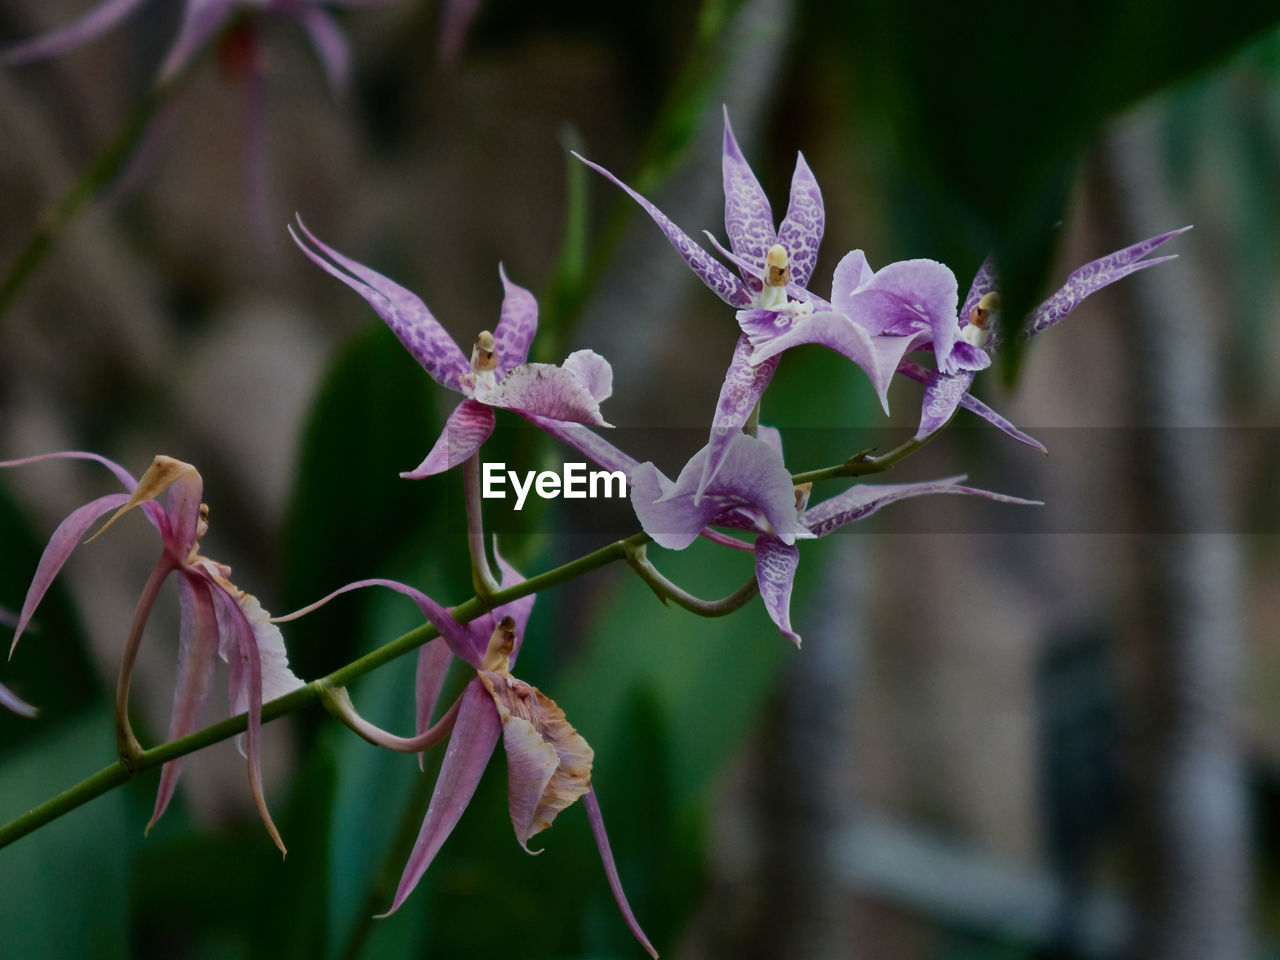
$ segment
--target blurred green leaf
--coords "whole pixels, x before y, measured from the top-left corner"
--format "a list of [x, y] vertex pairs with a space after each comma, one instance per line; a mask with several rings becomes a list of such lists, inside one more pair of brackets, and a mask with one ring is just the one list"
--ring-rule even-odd
[[[130, 957], [129, 873], [142, 827], [129, 817], [126, 793], [117, 789], [4, 849], [4, 868], [0, 872], [0, 928], [3, 932], [3, 952], [6, 957], [78, 960], [87, 956], [105, 959]], [[111, 758], [111, 716], [96, 710], [55, 733], [34, 739], [21, 750], [8, 753], [0, 784], [0, 811], [6, 819], [56, 794], [84, 775], [88, 767], [100, 766]]]

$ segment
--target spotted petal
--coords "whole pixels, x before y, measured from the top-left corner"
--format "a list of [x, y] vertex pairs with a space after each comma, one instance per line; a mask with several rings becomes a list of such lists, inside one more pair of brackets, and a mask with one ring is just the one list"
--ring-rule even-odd
[[1024, 340], [1041, 332], [1065, 318], [1089, 295], [1134, 272], [1174, 259], [1176, 255], [1166, 256], [1144, 261], [1142, 258], [1171, 239], [1189, 230], [1189, 226], [1149, 238], [1084, 265], [1071, 273], [1063, 287], [1032, 311], [1020, 335]]
[[781, 632], [799, 646], [801, 639], [791, 626], [789, 607], [800, 552], [795, 545], [788, 545], [777, 537], [764, 533], [755, 540], [755, 561], [757, 581], [766, 610]]
[[[355, 291], [369, 303], [409, 352], [438, 383], [460, 391], [459, 379], [470, 371], [470, 363], [453, 340], [434, 317], [420, 298], [377, 272], [343, 255], [318, 240], [298, 217], [298, 227], [306, 238], [320, 253], [309, 248], [290, 227], [290, 234], [303, 253], [317, 265]], [[321, 253], [334, 263], [323, 259]]]
[[750, 337], [744, 333], [738, 339], [719, 394], [702, 475], [699, 480], [697, 496], [701, 496], [722, 467], [734, 436], [739, 434], [771, 381], [781, 358], [775, 357], [756, 363], [752, 362]]
[[[725, 224], [730, 246], [734, 253], [747, 260], [763, 264], [768, 250], [778, 239], [775, 231], [769, 202], [757, 179], [742, 154], [732, 130], [726, 108], [724, 112], [724, 130], [722, 167], [725, 202]], [[760, 277], [743, 269], [743, 277], [752, 287], [759, 283]]]
[[824, 536], [844, 525], [867, 517], [889, 503], [921, 496], [941, 494], [969, 495], [1016, 505], [1040, 505], [1039, 501], [1029, 500], [960, 485], [963, 475], [930, 482], [876, 485], [870, 484], [859, 484], [805, 511], [801, 522], [815, 535]]
[[474, 454], [492, 433], [495, 425], [495, 415], [491, 407], [470, 399], [464, 399], [451, 413], [441, 434], [425, 459], [414, 470], [400, 473], [403, 478], [419, 479], [446, 471], [463, 463]]
[[1043, 453], [1048, 452], [1041, 443], [1019, 429], [1004, 417], [966, 391], [973, 378], [972, 371], [962, 371], [949, 377], [934, 370], [928, 370], [909, 360], [903, 360], [898, 367], [898, 372], [925, 385], [926, 395], [922, 410], [922, 418], [915, 439], [923, 439], [946, 423], [954, 412], [957, 405], [971, 411], [995, 426], [1010, 437]]
[[475, 400], [486, 405], [512, 410], [522, 415], [534, 415], [551, 419], [604, 426], [609, 426], [600, 413], [599, 403], [589, 388], [570, 370], [549, 364], [528, 363], [511, 370], [491, 389], [476, 391]]
[[504, 291], [499, 323], [493, 332], [498, 363], [495, 373], [499, 379], [508, 371], [527, 361], [531, 342], [536, 333], [538, 324], [538, 306], [535, 298], [528, 290], [510, 281], [500, 263], [499, 272]]
[[802, 154], [798, 154], [792, 179], [789, 206], [784, 219], [778, 230], [778, 242], [787, 250], [792, 282], [801, 287], [807, 287], [817, 262], [818, 250], [824, 230], [824, 205], [819, 187]]
[[655, 206], [604, 168], [574, 153], [573, 155], [625, 191], [648, 213], [684, 260], [706, 285], [724, 301], [734, 307], [744, 307], [750, 304], [751, 294], [747, 287], [729, 270], [713, 258]]

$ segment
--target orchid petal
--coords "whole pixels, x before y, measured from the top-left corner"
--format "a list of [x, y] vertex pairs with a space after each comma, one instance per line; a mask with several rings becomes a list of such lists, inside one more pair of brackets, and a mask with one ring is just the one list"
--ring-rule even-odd
[[871, 281], [856, 291], [841, 308], [852, 320], [872, 333], [891, 336], [914, 335], [922, 330], [927, 330], [941, 369], [945, 372], [953, 372], [949, 365], [951, 350], [958, 333], [956, 318], [958, 291], [955, 274], [942, 263], [925, 258], [892, 263], [877, 271]]
[[569, 371], [587, 388], [593, 398], [599, 403], [609, 398], [612, 393], [613, 378], [611, 364], [604, 358], [588, 348], [571, 353], [561, 365], [562, 369]]
[[68, 25], [51, 31], [9, 48], [0, 54], [0, 63], [11, 66], [60, 56], [88, 43], [105, 33], [132, 14], [145, 0], [105, 0]]
[[[493, 621], [499, 621], [508, 616], [512, 617], [514, 624], [514, 645], [508, 661], [508, 670], [514, 667], [537, 595], [532, 593], [495, 608], [492, 612]], [[501, 573], [500, 589], [504, 591], [524, 582], [525, 578], [499, 554], [496, 534], [493, 539], [493, 555]]]
[[[61, 451], [8, 461], [0, 461], [0, 468], [21, 466], [53, 459], [80, 459], [94, 461], [106, 467], [121, 483], [127, 491], [131, 492], [137, 487], [137, 482], [129, 471], [119, 464], [99, 454], [82, 451]], [[143, 508], [153, 526], [164, 536], [168, 530], [168, 521], [161, 506], [155, 503], [146, 503]]]
[[598, 402], [592, 395], [590, 389], [569, 370], [549, 364], [527, 363], [510, 370], [493, 388], [476, 392], [475, 400], [486, 405], [512, 410], [523, 415], [534, 415], [556, 420], [584, 423], [601, 426], [610, 426], [601, 415]]
[[[725, 226], [731, 249], [739, 256], [763, 264], [768, 250], [778, 240], [768, 199], [737, 144], [725, 107], [722, 168], [725, 203]], [[759, 275], [743, 270], [743, 278], [750, 284], [761, 281]]]
[[573, 155], [625, 191], [648, 213], [684, 260], [706, 285], [724, 301], [734, 307], [747, 307], [751, 300], [751, 292], [731, 271], [715, 260], [655, 206], [604, 168], [574, 153]]
[[778, 231], [778, 241], [787, 251], [792, 282], [803, 288], [807, 286], [817, 262], [818, 251], [824, 230], [824, 205], [820, 189], [802, 154], [798, 154], [791, 184], [789, 207]]
[[345, 256], [318, 240], [298, 217], [298, 226], [309, 242], [338, 266], [334, 266], [304, 244], [290, 226], [290, 234], [303, 253], [316, 264], [362, 296], [386, 323], [408, 351], [438, 383], [459, 391], [459, 379], [470, 371], [469, 361], [420, 298], [381, 274]]
[[10, 649], [11, 657], [20, 638], [50, 586], [76, 546], [81, 543], [89, 530], [106, 514], [118, 508], [130, 499], [127, 493], [105, 495], [75, 510], [63, 520], [55, 530], [43, 552], [25, 598]]
[[166, 511], [168, 534], [161, 530], [166, 547], [178, 558], [185, 559], [196, 543], [203, 490], [203, 480], [193, 465], [162, 455], [157, 455], [128, 499], [94, 535], [95, 539], [127, 512], [140, 505], [153, 500], [168, 489], [169, 501]]
[[[415, 732], [419, 735], [430, 729], [432, 715], [447, 676], [448, 669], [454, 659], [446, 641], [441, 637], [436, 637], [419, 648], [415, 678], [416, 725]], [[423, 764], [423, 754], [419, 753], [419, 766]]]
[[721, 469], [734, 437], [739, 434], [771, 381], [780, 359], [775, 357], [756, 364], [751, 363], [751, 342], [746, 334], [739, 336], [721, 388], [714, 417], [702, 475], [699, 479], [697, 494], [699, 498]]
[[[283, 855], [288, 853], [268, 810], [262, 784], [260, 757], [260, 737], [263, 696], [263, 664], [254, 628], [241, 608], [239, 599], [224, 586], [219, 584], [218, 597], [226, 618], [219, 618], [220, 629], [228, 625], [234, 635], [234, 648], [230, 663], [237, 667], [240, 689], [233, 693], [233, 712], [243, 711], [246, 715], [245, 753], [251, 794], [260, 817], [270, 836]], [[243, 696], [243, 705], [238, 711], [236, 702]]]
[[753, 363], [761, 363], [794, 346], [809, 343], [821, 344], [847, 357], [866, 372], [887, 415], [888, 411], [887, 393], [891, 378], [912, 341], [912, 336], [875, 336], [844, 314], [833, 311], [822, 311], [797, 319], [789, 331], [755, 348], [751, 358]]
[[394, 913], [413, 890], [468, 805], [501, 733], [501, 724], [496, 707], [480, 680], [476, 678], [469, 682], [462, 695], [460, 708], [423, 825], [407, 862], [392, 904], [383, 917]]
[[463, 625], [459, 624], [447, 610], [431, 598], [417, 589], [398, 581], [380, 578], [370, 578], [343, 585], [319, 600], [288, 614], [272, 618], [275, 623], [284, 622], [299, 618], [319, 608], [338, 596], [355, 590], [373, 586], [386, 587], [407, 596], [415, 602], [424, 616], [439, 632], [455, 656], [474, 666], [480, 666], [487, 647], [488, 634], [476, 645]]
[[605, 469], [620, 471], [629, 476], [639, 463], [634, 458], [581, 424], [555, 420], [527, 413], [521, 413], [525, 418], [545, 432], [574, 448]]
[[865, 518], [889, 503], [921, 496], [946, 494], [969, 495], [1016, 505], [1041, 505], [1039, 501], [1029, 500], [960, 485], [965, 476], [956, 476], [935, 481], [886, 485], [859, 484], [805, 511], [801, 522], [817, 536], [824, 536], [848, 523]]
[[874, 278], [875, 272], [870, 266], [863, 251], [859, 249], [848, 252], [838, 263], [833, 276], [831, 304], [836, 310], [847, 312], [854, 294], [868, 285]]
[[[195, 731], [213, 680], [219, 643], [217, 619], [209, 586], [202, 578], [184, 573], [177, 578], [181, 613], [177, 675], [173, 708], [168, 735], [169, 742]], [[158, 821], [167, 808], [175, 790], [184, 758], [179, 757], [164, 764], [152, 816], [146, 827], [147, 832]]]
[[973, 371], [962, 371], [954, 375], [943, 374], [936, 370], [927, 371], [919, 426], [914, 439], [921, 441], [946, 424], [954, 414], [974, 378]]
[[188, 0], [185, 8], [183, 21], [176, 39], [166, 56], [160, 71], [160, 83], [167, 82], [184, 69], [204, 47], [211, 37], [227, 23], [240, 0]]
[[658, 954], [636, 920], [624, 893], [611, 850], [598, 801], [593, 788], [583, 796], [583, 805], [586, 810], [594, 839], [596, 843], [611, 891], [629, 929], [640, 943], [653, 958], [657, 960]]
[[499, 323], [493, 332], [498, 362], [496, 374], [499, 379], [508, 371], [527, 361], [531, 342], [536, 333], [538, 325], [538, 307], [535, 297], [526, 289], [511, 282], [500, 263], [499, 271], [504, 290]]
[[0, 684], [0, 706], [22, 716], [33, 718], [38, 715], [37, 709], [18, 697], [2, 684]]
[[989, 256], [984, 259], [975, 275], [959, 313], [959, 322], [962, 328], [968, 324], [968, 319], [972, 310], [987, 293], [998, 292], [999, 288], [998, 276], [995, 262], [993, 257]]
[[791, 626], [789, 608], [800, 553], [796, 546], [787, 544], [774, 536], [765, 534], [758, 537], [755, 543], [756, 575], [762, 600], [770, 617], [782, 633], [799, 646], [801, 639]]
[[446, 471], [463, 463], [472, 456], [492, 433], [495, 425], [495, 416], [492, 408], [470, 399], [464, 399], [451, 413], [441, 434], [425, 459], [413, 471], [402, 472], [400, 476], [409, 479], [420, 479]]
[[478, 675], [495, 702], [502, 725], [508, 764], [508, 786], [510, 815], [518, 842], [529, 853], [528, 839], [550, 826], [555, 816], [589, 790], [593, 750], [567, 721], [561, 708], [538, 689], [505, 673], [481, 671]]
[[1043, 453], [1048, 452], [1041, 443], [1020, 430], [1008, 420], [965, 391], [972, 382], [973, 373], [964, 371], [953, 376], [942, 375], [935, 370], [928, 370], [909, 360], [903, 360], [898, 367], [898, 372], [926, 386], [921, 422], [914, 439], [922, 440], [947, 422], [958, 405], [980, 416], [1012, 438]]
[[317, 6], [303, 5], [291, 11], [306, 32], [334, 95], [340, 97], [350, 89], [351, 71], [351, 55], [349, 45], [341, 28], [331, 14]]
[[695, 490], [709, 453], [709, 447], [704, 447], [689, 460], [673, 484], [650, 463], [642, 464], [632, 473], [632, 504], [644, 530], [661, 546], [671, 549], [683, 549], [694, 541], [704, 526], [736, 508], [758, 511], [779, 538], [789, 545], [808, 533], [796, 516], [794, 486], [781, 456], [768, 442], [740, 433], [733, 437], [723, 461], [723, 468], [697, 498]]
[[1140, 259], [1173, 238], [1192, 228], [1185, 227], [1150, 238], [1117, 251], [1084, 265], [1071, 273], [1063, 286], [1030, 314], [1019, 337], [1024, 340], [1045, 330], [1064, 319], [1089, 295], [1134, 272], [1174, 259], [1176, 255], [1162, 257], [1146, 261]]

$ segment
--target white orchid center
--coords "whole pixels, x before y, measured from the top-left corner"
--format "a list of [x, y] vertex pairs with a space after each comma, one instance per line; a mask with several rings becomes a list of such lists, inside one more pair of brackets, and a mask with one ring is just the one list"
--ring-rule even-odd
[[791, 280], [788, 252], [782, 244], [776, 243], [767, 251], [762, 278], [762, 289], [753, 296], [752, 308], [773, 311], [779, 314], [776, 325], [781, 328], [790, 327], [790, 318], [808, 315], [813, 309], [812, 304], [804, 301], [788, 299], [787, 287]]
[[1000, 295], [995, 292], [989, 292], [982, 297], [969, 313], [967, 326], [963, 328], [961, 336], [964, 341], [978, 348], [985, 346], [991, 336], [993, 320], [1000, 308]]

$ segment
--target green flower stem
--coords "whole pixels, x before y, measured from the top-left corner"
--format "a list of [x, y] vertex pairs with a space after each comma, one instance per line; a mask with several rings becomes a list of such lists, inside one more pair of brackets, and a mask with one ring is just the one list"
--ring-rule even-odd
[[119, 132], [94, 158], [62, 199], [42, 215], [20, 253], [0, 282], [0, 320], [42, 262], [54, 243], [79, 213], [113, 183], [135, 153], [137, 147], [156, 112], [180, 84], [187, 70], [165, 83], [152, 86], [130, 112]]
[[665, 605], [669, 599], [679, 606], [703, 617], [720, 617], [735, 612], [756, 596], [759, 590], [758, 581], [754, 573], [743, 586], [730, 595], [715, 601], [706, 601], [690, 594], [664, 576], [647, 557], [646, 543], [626, 547], [626, 557], [628, 563]]
[[825, 479], [857, 477], [883, 472], [920, 449], [940, 431], [936, 431], [922, 440], [913, 438], [881, 456], [873, 456], [871, 450], [865, 450], [856, 454], [842, 464], [810, 471], [793, 475], [792, 479], [795, 484], [809, 483]]
[[[130, 777], [244, 732], [247, 725], [246, 714], [240, 714], [189, 735], [142, 751], [130, 768], [119, 760], [0, 827], [0, 849], [20, 838], [126, 782]], [[434, 626], [422, 625], [326, 676], [262, 706], [262, 719], [264, 723], [319, 703], [325, 688], [342, 687], [409, 652], [436, 636]], [[451, 613], [460, 622], [470, 621], [492, 608], [542, 590], [557, 586], [626, 557], [627, 549], [649, 541], [647, 534], [637, 533], [509, 588], [497, 591], [486, 602], [474, 597], [455, 607]]]
[[[641, 531], [507, 589], [498, 589], [485, 600], [474, 596], [453, 609], [452, 614], [460, 622], [468, 622], [494, 607], [567, 582], [619, 560], [628, 560], [660, 595], [664, 595], [696, 613], [721, 616], [747, 603], [758, 590], [755, 579], [721, 601], [702, 601], [670, 583], [645, 560], [649, 570], [641, 570], [632, 558], [651, 538]], [[141, 751], [130, 766], [119, 760], [0, 827], [0, 849], [127, 781], [134, 775], [243, 733], [248, 722], [242, 713], [178, 739]], [[435, 628], [426, 623], [316, 681], [263, 705], [262, 719], [264, 723], [320, 703], [324, 689], [347, 686], [355, 680], [412, 651], [437, 635]], [[831, 478], [859, 476], [883, 471], [922, 447], [926, 441], [912, 440], [877, 458], [864, 451], [838, 465], [793, 476], [793, 482], [802, 483]]]

